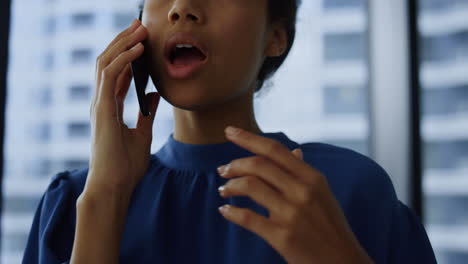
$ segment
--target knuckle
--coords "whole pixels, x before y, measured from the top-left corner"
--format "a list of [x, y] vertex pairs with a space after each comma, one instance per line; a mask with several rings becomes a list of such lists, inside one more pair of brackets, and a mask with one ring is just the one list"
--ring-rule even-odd
[[310, 182], [308, 185], [308, 189], [314, 194], [321, 190], [325, 183], [325, 179], [323, 176], [319, 175], [313, 175], [310, 180]]
[[103, 63], [104, 56], [103, 54], [99, 54], [101, 55], [97, 56], [96, 61], [96, 65], [99, 67], [101, 67]]
[[249, 177], [243, 177], [241, 183], [241, 188], [247, 192], [254, 190], [256, 185], [257, 185], [257, 182], [255, 178], [251, 176], [247, 176]]
[[259, 156], [255, 156], [257, 157], [254, 157], [252, 162], [253, 164], [251, 165], [256, 166], [262, 166], [266, 164], [267, 162], [267, 160], [263, 157]]
[[118, 44], [123, 48], [127, 49], [130, 48], [135, 41], [135, 36], [134, 34], [130, 34], [121, 39], [121, 43]]
[[104, 69], [107, 66], [105, 62], [104, 63], [104, 58], [100, 58], [96, 63], [97, 68], [96, 68], [99, 73], [100, 69]]
[[239, 219], [240, 223], [244, 226], [251, 226], [251, 224], [253, 220], [253, 216], [249, 210], [244, 208], [239, 208], [239, 213], [238, 211]]
[[105, 67], [102, 71], [102, 75], [103, 79], [107, 79], [109, 78], [113, 75], [113, 71], [111, 67], [112, 66], [109, 66]]
[[264, 158], [259, 156], [254, 156], [256, 157], [249, 158], [245, 160], [245, 164], [244, 165], [249, 168], [255, 168], [261, 166], [265, 163], [265, 159]]
[[123, 38], [129, 34], [131, 33], [131, 29], [130, 28], [126, 28], [126, 29], [120, 32], [116, 37], [116, 39], [117, 41]]
[[303, 187], [298, 190], [298, 196], [299, 204], [302, 205], [307, 205], [311, 203], [313, 201], [314, 197], [313, 198], [315, 191], [314, 193], [314, 189], [311, 187]]
[[268, 153], [266, 154], [277, 153], [281, 150], [282, 150], [283, 146], [281, 143], [275, 140], [273, 140], [268, 144], [266, 149]]
[[285, 222], [289, 228], [289, 226], [294, 226], [297, 221], [299, 216], [300, 216], [300, 211], [298, 207], [293, 207], [295, 206], [291, 207], [287, 210], [285, 212]]

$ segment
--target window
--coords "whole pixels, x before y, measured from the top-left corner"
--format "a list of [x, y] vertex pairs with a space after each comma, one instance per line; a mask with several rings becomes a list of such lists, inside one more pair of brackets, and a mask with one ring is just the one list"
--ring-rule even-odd
[[426, 116], [431, 117], [439, 116], [450, 115], [462, 114], [468, 112], [468, 104], [465, 103], [468, 102], [468, 85], [461, 85], [463, 86], [447, 87], [439, 87], [429, 88], [422, 91], [423, 102], [423, 112]]
[[79, 169], [87, 168], [89, 166], [89, 162], [88, 160], [70, 159], [69, 160], [65, 160], [63, 164], [65, 164], [62, 166], [68, 170]]
[[51, 70], [54, 66], [54, 61], [55, 57], [51, 50], [49, 51], [44, 54], [44, 69], [47, 70]]
[[51, 126], [49, 122], [46, 121], [41, 123], [37, 126], [36, 136], [37, 134], [37, 140], [40, 142], [48, 142], [51, 138]]
[[47, 158], [43, 157], [41, 157], [36, 160], [33, 160], [29, 169], [28, 173], [34, 177], [49, 177], [51, 173], [53, 173], [52, 168], [53, 170], [53, 165], [51, 160]]
[[426, 61], [441, 61], [450, 60], [454, 59], [456, 46], [453, 37], [450, 35], [444, 35], [440, 36], [428, 36], [423, 38], [422, 44], [423, 60]]
[[327, 114], [359, 114], [363, 115], [368, 112], [366, 96], [367, 91], [367, 87], [351, 86], [328, 86], [324, 88], [324, 112]]
[[77, 100], [83, 100], [87, 101], [90, 97], [90, 95], [91, 89], [89, 85], [72, 85], [70, 89], [70, 97], [69, 95], [70, 100], [74, 101]]
[[468, 203], [468, 83], [467, 75], [468, 63], [468, 44], [467, 40], [468, 24], [466, 19], [468, 12], [468, 0], [420, 0], [420, 11], [419, 24], [421, 48], [421, 96], [422, 132], [423, 142], [422, 146], [423, 162], [423, 205], [425, 216], [425, 223], [439, 263], [444, 264], [468, 263], [468, 211], [466, 207]]
[[351, 8], [365, 8], [366, 4], [366, 0], [324, 0], [324, 8], [327, 9], [332, 9]]
[[83, 48], [85, 49], [78, 49], [72, 50], [71, 57], [73, 65], [74, 64], [91, 63], [89, 62], [93, 61], [92, 56], [92, 51], [91, 49], [87, 49]]
[[92, 26], [94, 22], [94, 14], [90, 13], [76, 13], [78, 14], [73, 14], [71, 18], [72, 27], [75, 28], [81, 28], [86, 27], [88, 28]]
[[50, 16], [46, 18], [45, 23], [45, 32], [47, 35], [51, 35], [55, 33], [57, 29], [57, 22], [55, 17], [54, 16]]
[[131, 13], [127, 13], [117, 12], [119, 13], [115, 13], [113, 17], [113, 22], [114, 28], [118, 29], [117, 30], [128, 27], [131, 23], [133, 19], [137, 18], [136, 14]]
[[52, 103], [52, 91], [50, 87], [46, 85], [42, 87], [35, 90], [34, 91], [34, 96], [31, 96], [30, 100], [32, 100], [33, 104], [39, 106], [37, 107], [45, 108], [49, 107]]
[[25, 197], [21, 196], [15, 197], [16, 196], [12, 196], [7, 198], [5, 209], [7, 211], [18, 213], [22, 213], [30, 211], [32, 209], [34, 210], [37, 205], [39, 201], [36, 197]]
[[73, 122], [69, 123], [67, 128], [68, 132], [68, 136], [71, 138], [86, 138], [90, 136], [90, 124], [86, 122]]
[[367, 46], [366, 33], [358, 33], [353, 32], [349, 33], [340, 33], [342, 34], [334, 33], [326, 34], [324, 40], [324, 44], [325, 50], [324, 54], [326, 62], [331, 62], [347, 60], [367, 60]]

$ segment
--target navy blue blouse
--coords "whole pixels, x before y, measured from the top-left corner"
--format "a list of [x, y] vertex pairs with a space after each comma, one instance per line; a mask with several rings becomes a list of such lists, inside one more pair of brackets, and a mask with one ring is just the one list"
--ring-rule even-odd
[[[187, 144], [174, 140], [172, 133], [161, 149], [151, 156], [151, 165], [135, 190], [129, 206], [121, 244], [120, 263], [195, 263], [212, 264], [286, 263], [285, 259], [280, 255], [261, 237], [225, 219], [218, 211], [218, 207], [227, 203], [251, 209], [267, 217], [267, 211], [247, 196], [222, 198], [216, 189], [228, 181], [218, 175], [216, 168], [234, 159], [255, 155], [231, 142], [201, 145]], [[397, 198], [391, 181], [386, 171], [373, 160], [349, 149], [319, 142], [299, 144], [291, 140], [282, 132], [260, 133], [260, 135], [280, 141], [291, 150], [300, 147], [303, 152], [304, 161], [320, 171], [325, 176], [345, 215], [356, 237], [372, 259], [377, 263], [436, 263], [433, 250], [419, 218]], [[88, 168], [61, 172], [55, 175], [41, 199], [34, 217], [22, 263], [67, 263], [71, 256], [76, 220], [76, 200], [82, 191], [86, 180]]]

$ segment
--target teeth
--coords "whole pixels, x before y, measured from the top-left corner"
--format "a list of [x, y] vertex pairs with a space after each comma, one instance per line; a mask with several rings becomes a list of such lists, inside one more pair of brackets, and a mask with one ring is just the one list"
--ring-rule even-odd
[[176, 48], [193, 48], [193, 46], [189, 44], [180, 44], [176, 45]]

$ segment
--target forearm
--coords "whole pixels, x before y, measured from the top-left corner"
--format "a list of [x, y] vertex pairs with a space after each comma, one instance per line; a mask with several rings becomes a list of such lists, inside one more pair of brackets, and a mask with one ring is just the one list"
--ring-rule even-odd
[[123, 230], [129, 202], [129, 196], [113, 192], [100, 193], [92, 192], [84, 192], [77, 201], [77, 218], [74, 243], [71, 259], [71, 264], [79, 264], [83, 263], [90, 264], [96, 263], [105, 264], [109, 263], [117, 264], [120, 250], [120, 243]]

